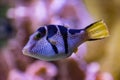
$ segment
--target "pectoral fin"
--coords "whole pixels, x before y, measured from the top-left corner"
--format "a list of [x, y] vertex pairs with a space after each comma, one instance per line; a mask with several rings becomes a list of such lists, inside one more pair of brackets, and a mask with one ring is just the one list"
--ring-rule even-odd
[[77, 53], [78, 49], [79, 48], [75, 48], [73, 52], [76, 53]]
[[49, 41], [52, 45], [56, 45], [56, 41], [52, 39], [48, 39]]

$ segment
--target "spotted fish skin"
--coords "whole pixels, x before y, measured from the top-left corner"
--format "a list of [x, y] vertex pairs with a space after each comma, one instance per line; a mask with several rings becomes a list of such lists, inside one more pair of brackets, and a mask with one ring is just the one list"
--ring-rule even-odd
[[[94, 23], [86, 28], [84, 29], [71, 29], [67, 28], [62, 25], [47, 25], [43, 27], [41, 27], [35, 32], [31, 35], [28, 42], [23, 49], [23, 54], [34, 57], [35, 58], [42, 59], [40, 60], [45, 60], [49, 61], [62, 59], [68, 57], [73, 53], [76, 48], [84, 42], [89, 40], [100, 39], [103, 37], [99, 36], [102, 33], [102, 36], [105, 35], [103, 38], [107, 36], [108, 36], [107, 29], [105, 27], [104, 23], [99, 21], [99, 22]], [[101, 32], [98, 34], [99, 33], [94, 34], [92, 33], [96, 31], [96, 30], [101, 31], [101, 30], [104, 32]], [[98, 30], [99, 28], [99, 24], [100, 26], [100, 30]], [[98, 29], [96, 27], [97, 25]], [[101, 29], [104, 29], [104, 31], [103, 30]]]

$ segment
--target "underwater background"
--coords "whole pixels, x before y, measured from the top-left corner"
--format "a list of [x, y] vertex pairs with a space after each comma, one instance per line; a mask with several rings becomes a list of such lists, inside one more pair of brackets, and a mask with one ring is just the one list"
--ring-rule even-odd
[[[120, 0], [0, 0], [0, 80], [120, 80], [120, 25]], [[108, 28], [110, 32], [110, 36], [107, 38], [101, 40], [89, 42], [89, 41], [79, 46], [79, 49], [77, 53], [68, 58], [56, 61], [44, 61], [23, 55], [22, 50], [22, 49], [28, 40], [30, 35], [37, 29], [41, 26], [49, 24], [57, 24], [66, 25], [72, 28], [80, 29], [84, 28], [90, 24], [101, 19], [106, 23]]]

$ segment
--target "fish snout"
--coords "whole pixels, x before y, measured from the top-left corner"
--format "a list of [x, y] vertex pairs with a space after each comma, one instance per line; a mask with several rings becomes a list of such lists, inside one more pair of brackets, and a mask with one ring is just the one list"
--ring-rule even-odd
[[23, 54], [27, 54], [29, 50], [25, 48], [22, 49]]
[[27, 43], [23, 49], [22, 51], [24, 55], [25, 53], [25, 55], [30, 53], [30, 51], [36, 46], [34, 45], [36, 44], [32, 43], [33, 44]]
[[29, 52], [30, 46], [25, 46], [22, 50], [23, 54], [28, 54]]

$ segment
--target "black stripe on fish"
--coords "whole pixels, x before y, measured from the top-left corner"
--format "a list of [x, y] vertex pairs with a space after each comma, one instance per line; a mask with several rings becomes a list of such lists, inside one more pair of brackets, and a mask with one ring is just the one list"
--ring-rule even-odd
[[64, 41], [65, 52], [67, 55], [68, 51], [68, 44], [67, 37], [68, 39], [67, 28], [66, 27], [59, 25], [58, 26], [58, 27], [60, 31]]
[[50, 25], [46, 26], [47, 28], [48, 33], [47, 34], [47, 40], [50, 44], [55, 53], [58, 54], [58, 50], [56, 46], [52, 44], [49, 40], [49, 38], [56, 34], [58, 30], [57, 29], [55, 25]]
[[39, 32], [41, 37], [45, 36], [46, 35], [46, 31], [45, 27], [40, 27], [37, 31]]
[[58, 50], [56, 46], [51, 44], [52, 47], [56, 54], [58, 54]]
[[57, 29], [55, 25], [47, 25], [48, 35], [47, 33], [48, 38], [49, 38], [56, 34], [58, 30]]
[[69, 29], [69, 33], [73, 35], [77, 33], [80, 33], [81, 30], [73, 29]]
[[56, 46], [52, 44], [51, 43], [48, 39], [48, 38], [47, 36], [47, 40], [50, 44], [55, 53], [58, 54], [58, 50]]

